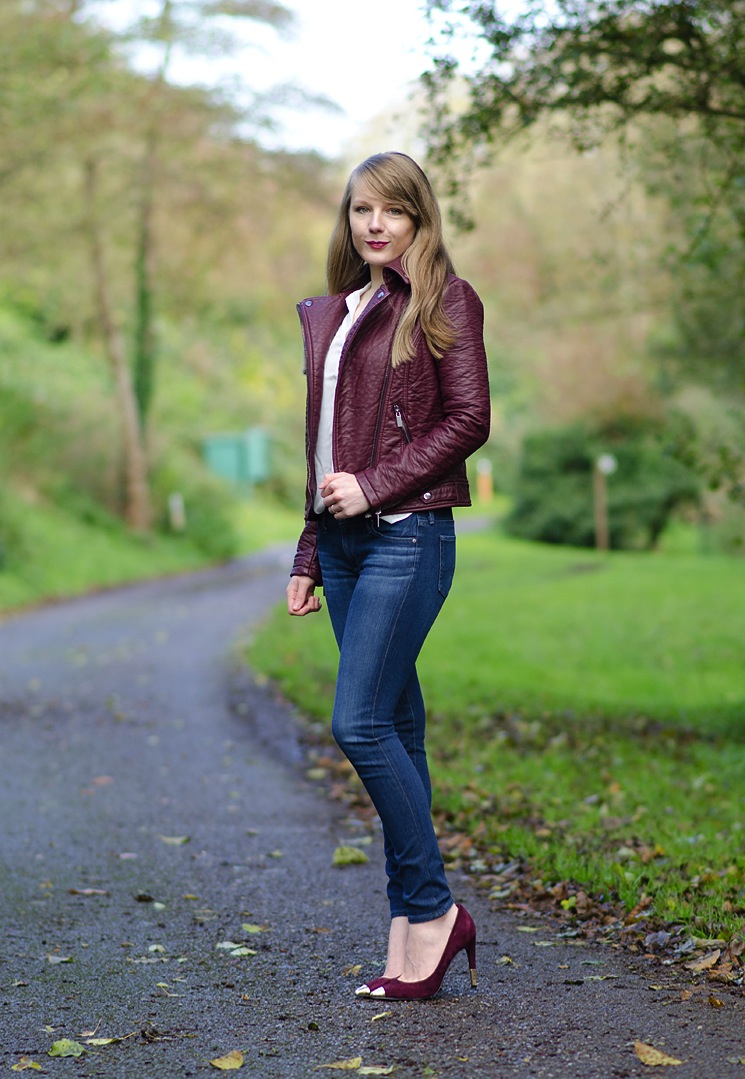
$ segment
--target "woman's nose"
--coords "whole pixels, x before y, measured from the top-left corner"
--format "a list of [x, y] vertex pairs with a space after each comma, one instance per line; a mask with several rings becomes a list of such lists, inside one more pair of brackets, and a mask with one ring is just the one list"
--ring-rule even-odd
[[383, 227], [382, 214], [377, 211], [373, 211], [369, 224], [370, 231], [377, 232], [382, 231]]

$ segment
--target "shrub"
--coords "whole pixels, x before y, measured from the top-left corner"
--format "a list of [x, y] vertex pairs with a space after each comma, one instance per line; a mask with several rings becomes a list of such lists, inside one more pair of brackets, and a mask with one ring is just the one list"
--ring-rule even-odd
[[176, 491], [184, 498], [186, 525], [183, 534], [202, 551], [216, 559], [227, 559], [238, 553], [239, 541], [234, 521], [235, 494], [227, 483], [209, 473], [199, 457], [186, 451], [172, 448], [164, 459], [157, 463], [152, 475], [151, 498], [156, 526], [163, 531], [170, 530], [168, 499]]
[[654, 546], [674, 510], [680, 505], [697, 501], [699, 490], [698, 481], [692, 472], [664, 448], [664, 432], [649, 424], [629, 423], [593, 430], [578, 425], [533, 433], [524, 440], [516, 484], [513, 508], [505, 522], [507, 531], [522, 538], [550, 543], [589, 547], [595, 544], [593, 477], [595, 462], [601, 453], [611, 453], [617, 460], [617, 469], [607, 480], [609, 535], [610, 546], [617, 549], [650, 549]]

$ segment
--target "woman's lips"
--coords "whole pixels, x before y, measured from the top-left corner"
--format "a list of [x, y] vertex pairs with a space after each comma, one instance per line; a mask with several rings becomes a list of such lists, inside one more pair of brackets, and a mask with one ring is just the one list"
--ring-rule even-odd
[[388, 241], [366, 241], [367, 245], [374, 250], [381, 250], [388, 246]]

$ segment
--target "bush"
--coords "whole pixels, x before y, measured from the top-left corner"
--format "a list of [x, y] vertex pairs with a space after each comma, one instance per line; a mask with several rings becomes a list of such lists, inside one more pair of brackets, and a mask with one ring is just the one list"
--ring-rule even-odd
[[156, 465], [152, 474], [151, 500], [154, 511], [154, 522], [161, 531], [170, 531], [168, 500], [175, 491], [184, 498], [186, 525], [183, 535], [210, 557], [220, 560], [233, 557], [239, 551], [239, 540], [234, 521], [235, 494], [226, 482], [210, 474], [196, 453], [192, 456], [188, 451], [171, 449], [167, 457]]
[[15, 567], [25, 557], [27, 544], [24, 526], [22, 509], [17, 497], [10, 488], [4, 485], [0, 485], [0, 572], [7, 571]]
[[518, 471], [513, 508], [505, 523], [507, 531], [522, 538], [551, 543], [587, 547], [596, 545], [593, 497], [593, 474], [595, 462], [601, 453], [613, 453], [618, 467], [607, 481], [610, 547], [617, 549], [649, 549], [654, 547], [673, 511], [682, 504], [696, 502], [699, 494], [698, 480], [690, 470], [664, 449], [664, 432], [647, 425], [628, 423], [593, 431], [579, 425], [534, 433], [525, 439]]

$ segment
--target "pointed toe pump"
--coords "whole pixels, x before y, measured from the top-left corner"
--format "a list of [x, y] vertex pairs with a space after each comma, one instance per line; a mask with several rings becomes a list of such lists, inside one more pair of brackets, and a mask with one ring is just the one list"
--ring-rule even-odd
[[436, 994], [452, 961], [460, 951], [465, 950], [468, 958], [471, 986], [475, 987], [477, 983], [475, 957], [476, 933], [475, 925], [468, 911], [460, 903], [457, 908], [457, 916], [441, 958], [433, 973], [426, 978], [415, 982], [405, 982], [398, 979], [377, 979], [378, 986], [368, 994], [375, 998], [408, 1000], [427, 999]]
[[390, 980], [383, 977], [379, 977], [363, 984], [356, 988], [355, 992], [357, 996], [366, 997], [375, 995], [380, 996], [379, 990], [386, 982]]

